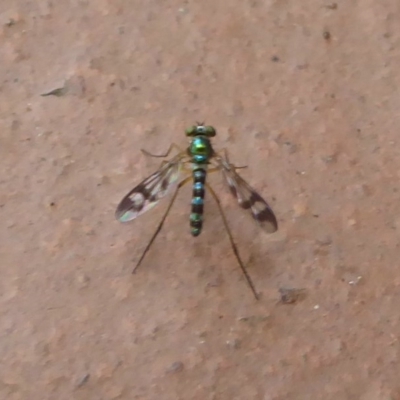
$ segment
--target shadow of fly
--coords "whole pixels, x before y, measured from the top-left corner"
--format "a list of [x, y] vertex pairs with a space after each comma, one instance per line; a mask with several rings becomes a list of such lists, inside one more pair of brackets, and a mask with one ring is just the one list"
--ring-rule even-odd
[[[221, 171], [229, 189], [241, 208], [249, 211], [252, 217], [267, 233], [274, 233], [278, 228], [276, 217], [268, 204], [235, 170], [246, 167], [237, 167], [230, 163], [225, 149], [223, 157], [213, 149], [210, 139], [216, 135], [216, 128], [199, 123], [186, 129], [186, 136], [191, 139], [187, 149], [183, 150], [177, 145], [173, 143], [164, 155], [155, 155], [143, 150], [142, 151], [146, 156], [166, 158], [174, 148], [178, 153], [168, 161], [164, 160], [158, 170], [145, 179], [128, 193], [119, 204], [116, 211], [116, 218], [122, 222], [133, 220], [156, 205], [163, 198], [168, 194], [173, 193], [171, 200], [156, 230], [144, 250], [133, 271], [134, 274], [161, 230], [181, 187], [191, 181], [193, 190], [191, 205], [190, 222], [191, 235], [196, 236], [201, 234], [203, 223], [203, 214], [205, 191], [209, 191], [217, 204], [235, 256], [250, 288], [256, 299], [259, 299], [253, 283], [242, 261], [235, 243], [226, 217], [219, 199], [213, 188], [206, 181], [207, 173]], [[186, 172], [186, 176], [180, 179], [181, 172]]]

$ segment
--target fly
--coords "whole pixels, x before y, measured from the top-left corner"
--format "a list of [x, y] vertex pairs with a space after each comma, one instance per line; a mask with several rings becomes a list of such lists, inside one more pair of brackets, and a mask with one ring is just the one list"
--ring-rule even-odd
[[[122, 222], [133, 220], [156, 205], [163, 198], [168, 194], [173, 193], [171, 200], [156, 230], [145, 248], [134, 269], [133, 274], [143, 260], [160, 231], [169, 213], [181, 187], [192, 181], [192, 190], [191, 211], [189, 220], [191, 234], [196, 237], [201, 233], [203, 225], [204, 200], [206, 191], [210, 192], [217, 204], [235, 256], [248, 284], [256, 299], [259, 298], [254, 285], [241, 259], [226, 217], [219, 199], [216, 193], [206, 180], [208, 173], [221, 171], [229, 189], [241, 208], [249, 211], [253, 219], [268, 233], [274, 233], [278, 228], [277, 219], [267, 202], [235, 171], [240, 168], [230, 164], [226, 150], [223, 156], [213, 150], [211, 139], [216, 136], [216, 128], [198, 123], [186, 129], [186, 135], [190, 140], [189, 148], [182, 150], [176, 144], [172, 144], [166, 153], [162, 155], [154, 155], [142, 149], [143, 154], [153, 157], [166, 158], [174, 148], [178, 150], [177, 154], [168, 161], [164, 160], [158, 170], [145, 179], [129, 192], [120, 202], [116, 211], [116, 218]], [[180, 180], [181, 172], [192, 172]]]

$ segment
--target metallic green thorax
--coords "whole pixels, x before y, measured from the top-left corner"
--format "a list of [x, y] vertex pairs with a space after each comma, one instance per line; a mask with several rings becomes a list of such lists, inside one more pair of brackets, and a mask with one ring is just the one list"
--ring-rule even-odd
[[216, 132], [214, 128], [210, 126], [206, 126], [199, 124], [186, 130], [186, 135], [193, 138], [188, 149], [188, 153], [192, 160], [193, 187], [192, 204], [190, 218], [191, 234], [194, 236], [198, 236], [201, 232], [202, 228], [205, 190], [206, 172], [207, 165], [214, 154], [210, 139], [211, 137], [215, 136]]
[[188, 150], [192, 158], [193, 163], [200, 164], [207, 163], [209, 159], [213, 154], [213, 150], [209, 138], [202, 136], [198, 136], [193, 139]]

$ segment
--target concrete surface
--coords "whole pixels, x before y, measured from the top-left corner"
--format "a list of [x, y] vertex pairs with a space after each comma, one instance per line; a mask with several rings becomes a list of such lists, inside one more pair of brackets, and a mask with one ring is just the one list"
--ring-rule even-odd
[[[399, 249], [400, 211], [399, 170], [400, 4], [397, 0], [369, 1], [172, 1], [54, 1], [2, 0], [0, 7], [0, 184], [1, 242], [0, 398], [10, 400], [84, 399], [307, 400], [400, 400], [399, 364], [400, 300]], [[249, 166], [240, 173], [267, 198], [279, 219], [279, 233], [266, 235], [235, 204], [216, 173], [208, 178], [220, 195], [241, 253], [262, 299], [256, 303], [237, 266], [215, 204], [207, 195], [205, 228], [201, 236], [193, 239], [189, 233], [190, 187], [183, 189], [163, 230], [137, 274], [130, 273], [157, 224], [167, 202], [125, 226], [114, 219], [114, 209], [124, 194], [157, 168], [159, 160], [147, 159], [140, 151], [141, 147], [162, 154], [173, 141], [185, 147], [184, 128], [201, 119], [219, 129], [213, 145], [217, 149], [228, 148], [233, 163]], [[289, 289], [303, 289], [301, 297], [282, 295]]]

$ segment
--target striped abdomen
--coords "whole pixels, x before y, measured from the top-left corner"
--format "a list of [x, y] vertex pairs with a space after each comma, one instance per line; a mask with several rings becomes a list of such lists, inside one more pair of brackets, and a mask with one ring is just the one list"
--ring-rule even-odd
[[202, 167], [196, 167], [193, 171], [193, 188], [192, 205], [190, 217], [191, 234], [194, 236], [198, 236], [201, 233], [203, 220], [203, 212], [205, 189], [206, 169]]

